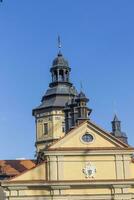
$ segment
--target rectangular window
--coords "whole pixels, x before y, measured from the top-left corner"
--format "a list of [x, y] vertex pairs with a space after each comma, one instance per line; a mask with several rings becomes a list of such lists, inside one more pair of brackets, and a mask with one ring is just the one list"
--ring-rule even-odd
[[44, 123], [44, 134], [47, 135], [48, 133], [48, 123]]
[[62, 132], [65, 132], [65, 122], [62, 122]]

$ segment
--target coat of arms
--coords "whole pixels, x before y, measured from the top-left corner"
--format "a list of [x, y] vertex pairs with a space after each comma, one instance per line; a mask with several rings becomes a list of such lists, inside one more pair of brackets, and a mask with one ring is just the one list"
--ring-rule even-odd
[[87, 163], [85, 167], [86, 168], [82, 168], [84, 169], [82, 170], [86, 177], [87, 178], [94, 178], [96, 171], [96, 167], [92, 165], [89, 163]]

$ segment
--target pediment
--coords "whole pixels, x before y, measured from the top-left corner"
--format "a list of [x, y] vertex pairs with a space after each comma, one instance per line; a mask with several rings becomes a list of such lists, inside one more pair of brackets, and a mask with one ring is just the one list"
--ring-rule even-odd
[[55, 143], [49, 147], [49, 149], [58, 148], [106, 148], [127, 147], [129, 146], [120, 141], [113, 136], [109, 133], [105, 131], [93, 123], [89, 121], [86, 121], [68, 133], [62, 138], [60, 139]]

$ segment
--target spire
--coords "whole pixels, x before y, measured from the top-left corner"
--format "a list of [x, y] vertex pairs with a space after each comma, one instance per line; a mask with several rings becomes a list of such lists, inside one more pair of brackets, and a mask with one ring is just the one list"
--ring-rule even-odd
[[112, 122], [112, 131], [114, 132], [118, 131], [121, 132], [121, 123], [116, 114], [115, 113], [114, 118]]
[[58, 48], [59, 52], [58, 50], [58, 56], [62, 56], [61, 51], [61, 46], [62, 48], [61, 42], [61, 38], [58, 34]]
[[83, 85], [81, 80], [80, 85], [80, 92], [84, 91], [83, 90]]
[[58, 47], [60, 51], [61, 45], [61, 39], [59, 35], [58, 36]]
[[121, 122], [118, 118], [116, 114], [115, 113], [113, 121], [111, 122], [112, 124], [112, 134], [116, 137], [122, 141], [126, 143], [129, 143], [127, 141], [127, 137], [126, 133], [122, 132], [121, 129]]
[[116, 114], [115, 113], [113, 121], [116, 122], [120, 122]]

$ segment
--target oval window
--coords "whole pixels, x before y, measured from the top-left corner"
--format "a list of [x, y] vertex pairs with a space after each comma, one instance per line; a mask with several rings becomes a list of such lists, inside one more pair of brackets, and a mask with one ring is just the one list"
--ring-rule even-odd
[[93, 141], [93, 139], [94, 139], [92, 135], [88, 133], [85, 133], [82, 137], [82, 139], [83, 141], [88, 143]]

